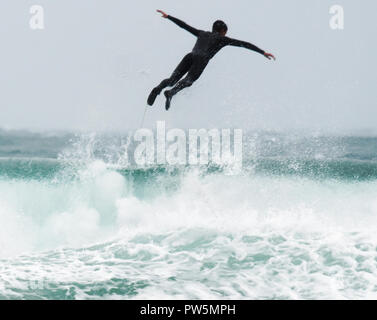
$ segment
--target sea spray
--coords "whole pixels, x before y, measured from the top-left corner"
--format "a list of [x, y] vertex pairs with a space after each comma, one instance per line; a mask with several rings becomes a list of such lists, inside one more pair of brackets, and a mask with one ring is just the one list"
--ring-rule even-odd
[[[43, 146], [45, 140], [54, 141], [55, 137], [41, 135], [33, 140], [23, 139], [20, 157], [15, 158], [3, 147], [3, 157], [0, 161], [0, 298], [68, 299], [101, 298], [129, 299], [136, 298], [218, 298], [259, 299], [376, 298], [376, 278], [377, 156], [375, 138], [302, 136], [267, 133], [248, 133], [243, 142], [244, 153], [242, 171], [228, 176], [227, 168], [211, 163], [202, 166], [154, 165], [139, 167], [123, 161], [125, 150], [135, 150], [128, 136], [91, 134], [66, 137], [67, 141], [52, 146], [48, 156], [31, 156], [28, 145], [36, 140]], [[13, 151], [22, 140], [9, 134], [7, 138]]]

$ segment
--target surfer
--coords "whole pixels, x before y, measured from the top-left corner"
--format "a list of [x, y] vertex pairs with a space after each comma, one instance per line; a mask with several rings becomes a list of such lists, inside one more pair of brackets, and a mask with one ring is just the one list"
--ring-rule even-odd
[[[275, 58], [273, 54], [266, 52], [252, 44], [247, 42], [226, 37], [226, 34], [228, 29], [226, 24], [220, 20], [215, 21], [212, 28], [212, 32], [196, 29], [188, 25], [184, 22], [167, 14], [159, 9], [157, 12], [161, 13], [163, 18], [167, 18], [179, 26], [198, 38], [192, 52], [186, 55], [174, 71], [170, 78], [164, 80], [156, 87], [151, 92], [147, 101], [148, 105], [152, 106], [156, 98], [165, 87], [174, 87], [170, 90], [166, 90], [164, 94], [166, 98], [166, 111], [170, 108], [171, 98], [177, 93], [183, 89], [192, 85], [201, 75], [208, 63], [215, 55], [219, 50], [226, 46], [234, 46], [241, 47], [258, 52], [270, 60]], [[187, 73], [186, 77], [181, 80], [180, 79]]]

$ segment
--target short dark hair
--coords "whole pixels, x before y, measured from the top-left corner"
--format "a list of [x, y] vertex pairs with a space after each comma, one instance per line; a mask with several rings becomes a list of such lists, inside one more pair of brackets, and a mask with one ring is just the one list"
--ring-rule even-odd
[[212, 31], [215, 32], [220, 32], [225, 31], [225, 33], [228, 29], [227, 25], [221, 20], [218, 20], [213, 23]]

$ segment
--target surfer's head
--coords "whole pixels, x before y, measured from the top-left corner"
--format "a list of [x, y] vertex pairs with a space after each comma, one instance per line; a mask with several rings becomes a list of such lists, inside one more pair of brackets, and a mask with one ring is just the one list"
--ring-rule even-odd
[[228, 28], [226, 24], [221, 20], [216, 20], [218, 21], [215, 21], [212, 28], [212, 32], [220, 33], [221, 35], [225, 36], [227, 32]]

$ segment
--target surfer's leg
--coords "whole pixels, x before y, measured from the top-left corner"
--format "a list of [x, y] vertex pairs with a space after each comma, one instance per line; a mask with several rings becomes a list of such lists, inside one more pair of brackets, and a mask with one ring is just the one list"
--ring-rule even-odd
[[165, 91], [164, 94], [166, 98], [166, 109], [167, 111], [170, 107], [170, 103], [173, 96], [183, 89], [191, 86], [201, 75], [208, 63], [208, 61], [203, 61], [199, 60], [199, 61], [194, 62], [193, 66], [190, 69], [186, 77], [178, 82], [174, 87], [170, 90]]
[[192, 54], [190, 53], [185, 56], [176, 68], [172, 74], [171, 77], [164, 80], [156, 87], [153, 89], [148, 98], [148, 104], [152, 106], [154, 102], [158, 94], [159, 95], [163, 89], [169, 86], [174, 86], [189, 70], [192, 65]]

